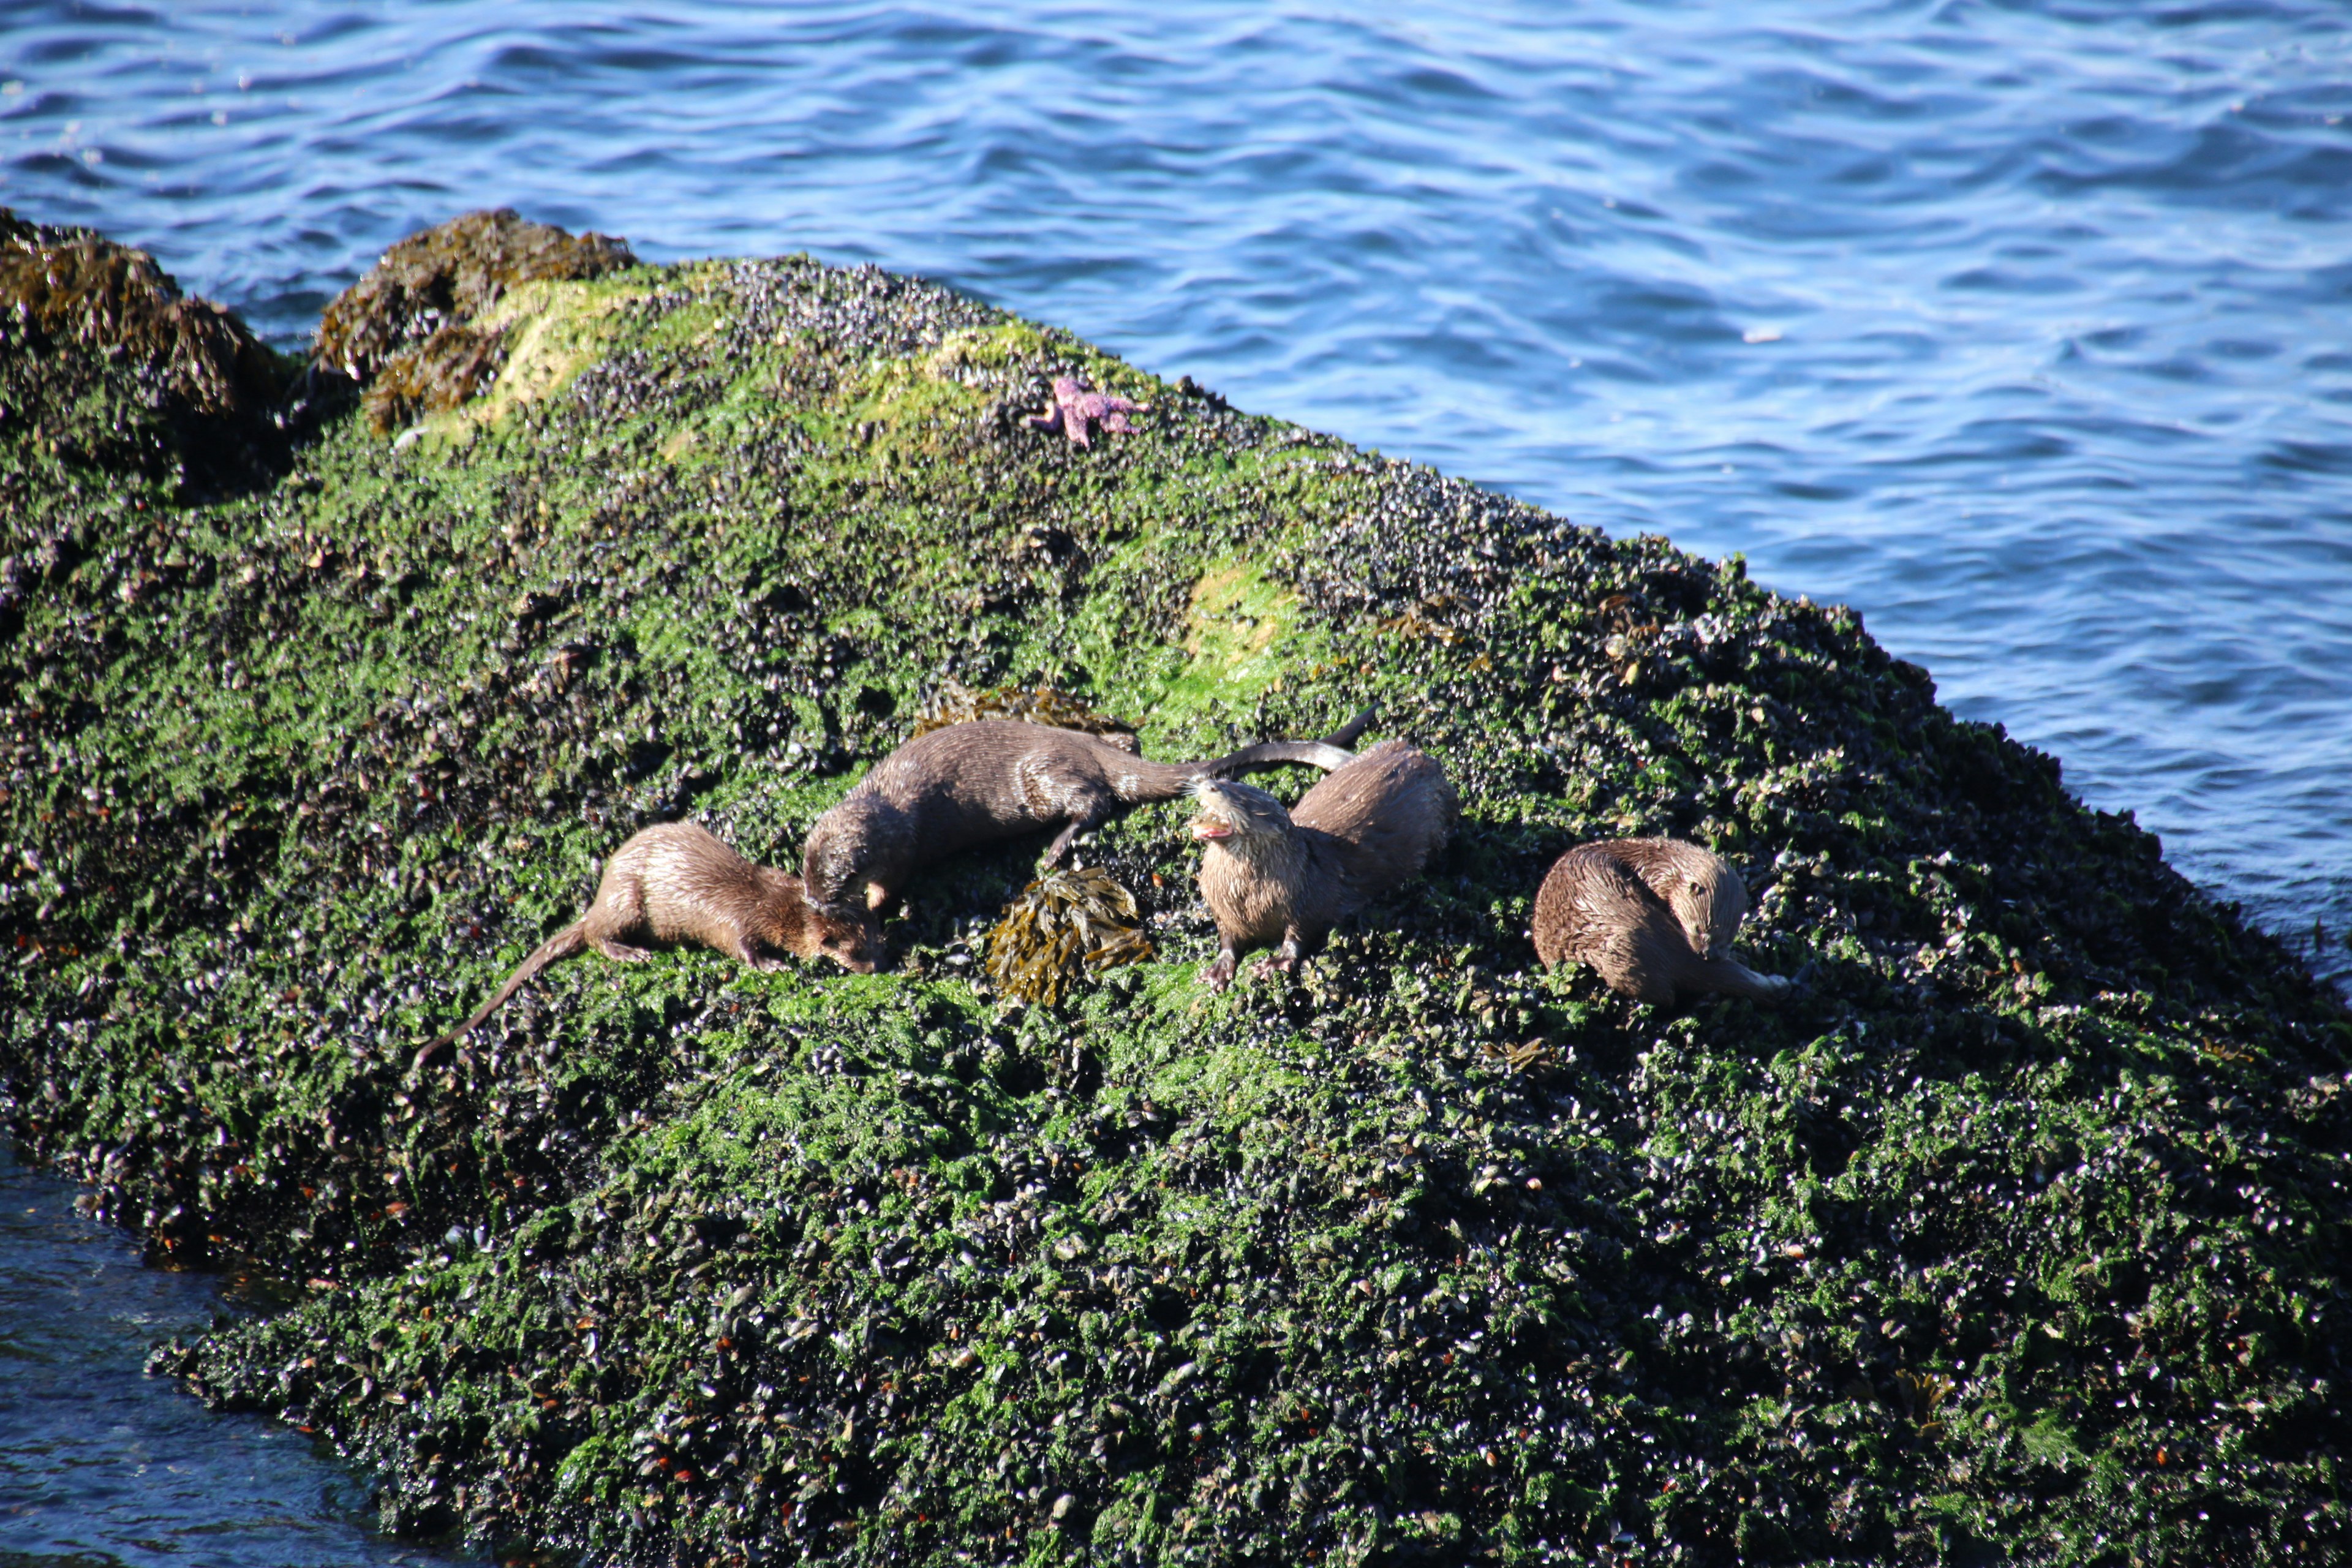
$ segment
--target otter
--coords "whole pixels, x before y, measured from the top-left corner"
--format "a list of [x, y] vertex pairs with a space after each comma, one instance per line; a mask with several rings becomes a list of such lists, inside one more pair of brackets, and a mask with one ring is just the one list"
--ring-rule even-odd
[[861, 973], [875, 970], [863, 921], [833, 919], [809, 902], [800, 878], [751, 862], [696, 823], [677, 822], [649, 826], [632, 837], [608, 859], [589, 910], [528, 955], [474, 1016], [421, 1048], [411, 1062], [412, 1077], [433, 1054], [478, 1026], [541, 970], [591, 948], [615, 962], [638, 963], [652, 955], [629, 938], [668, 943], [695, 941], [763, 972], [782, 968], [782, 952], [813, 960], [822, 955]]
[[1792, 989], [1790, 979], [1752, 972], [1734, 957], [1731, 945], [1749, 904], [1746, 886], [1736, 869], [1700, 846], [1660, 837], [1593, 842], [1570, 849], [1551, 867], [1538, 893], [1531, 931], [1538, 956], [1548, 965], [1577, 961], [1593, 967], [1613, 992], [1653, 1005], [1672, 1005], [1679, 995], [1715, 993], [1757, 999], [1779, 998]]
[[1015, 721], [978, 720], [936, 729], [898, 747], [814, 824], [803, 847], [803, 870], [810, 898], [835, 918], [865, 920], [870, 943], [880, 941], [876, 912], [898, 894], [915, 868], [961, 848], [1015, 837], [1060, 822], [1065, 825], [1043, 855], [1045, 868], [1058, 867], [1077, 837], [1139, 803], [1175, 798], [1202, 778], [1284, 762], [1339, 769], [1352, 759], [1349, 747], [1371, 719], [1369, 709], [1339, 731], [1318, 741], [1264, 742], [1204, 763], [1156, 763], [1095, 734]]
[[1260, 788], [1224, 781], [1204, 780], [1192, 788], [1200, 810], [1191, 832], [1206, 846], [1198, 882], [1219, 927], [1222, 950], [1203, 978], [1222, 991], [1234, 977], [1239, 943], [1281, 943], [1256, 969], [1288, 971], [1320, 947], [1334, 924], [1370, 900], [1417, 876], [1447, 842], [1459, 812], [1456, 794], [1435, 760], [1402, 741], [1391, 740], [1373, 747], [1313, 786], [1291, 810]]

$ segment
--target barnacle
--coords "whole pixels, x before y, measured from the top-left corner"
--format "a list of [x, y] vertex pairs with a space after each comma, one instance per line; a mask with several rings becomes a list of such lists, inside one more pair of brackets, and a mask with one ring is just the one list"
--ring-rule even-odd
[[1010, 1001], [1052, 1005], [1061, 1001], [1070, 983], [1085, 971], [1145, 961], [1152, 955], [1152, 946], [1142, 931], [1134, 897], [1101, 867], [1052, 871], [1028, 884], [986, 936], [988, 973], [998, 994]]

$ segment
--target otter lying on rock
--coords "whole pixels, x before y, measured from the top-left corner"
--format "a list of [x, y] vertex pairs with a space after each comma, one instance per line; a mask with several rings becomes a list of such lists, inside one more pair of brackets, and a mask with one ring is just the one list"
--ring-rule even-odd
[[1013, 721], [982, 720], [942, 727], [900, 745], [814, 824], [803, 849], [803, 870], [810, 898], [836, 919], [866, 921], [870, 942], [880, 942], [873, 913], [897, 895], [916, 868], [963, 847], [1013, 837], [1059, 822], [1065, 825], [1044, 856], [1045, 868], [1057, 867], [1076, 837], [1140, 803], [1174, 798], [1203, 778], [1273, 763], [1297, 763], [1332, 769], [1350, 762], [1349, 746], [1372, 717], [1369, 709], [1341, 730], [1319, 741], [1265, 742], [1213, 760], [1181, 764], [1155, 763], [1091, 733]]
[[589, 910], [530, 953], [473, 1016], [419, 1049], [412, 1062], [412, 1075], [436, 1052], [478, 1025], [542, 969], [592, 948], [614, 962], [640, 963], [651, 955], [630, 939], [669, 943], [697, 942], [761, 971], [782, 968], [782, 952], [813, 960], [822, 955], [861, 973], [875, 969], [863, 921], [834, 919], [807, 901], [800, 878], [749, 861], [697, 824], [679, 821], [648, 827], [630, 837], [608, 860]]
[[1455, 792], [1433, 759], [1401, 740], [1377, 745], [1321, 781], [1288, 811], [1272, 795], [1253, 786], [1210, 779], [1192, 788], [1200, 809], [1191, 831], [1206, 845], [1199, 881], [1222, 935], [1221, 952], [1202, 978], [1219, 991], [1231, 984], [1240, 943], [1281, 943], [1257, 968], [1287, 971], [1320, 947], [1334, 924], [1365, 902], [1418, 875], [1447, 842], [1459, 810]]
[[1680, 995], [1717, 993], [1759, 999], [1777, 998], [1790, 991], [1792, 981], [1751, 971], [1733, 957], [1732, 943], [1748, 906], [1748, 889], [1736, 869], [1699, 846], [1659, 837], [1600, 841], [1569, 849], [1552, 867], [1538, 892], [1532, 924], [1538, 955], [1548, 966], [1571, 961], [1590, 964], [1613, 991], [1652, 1005], [1671, 1005]]

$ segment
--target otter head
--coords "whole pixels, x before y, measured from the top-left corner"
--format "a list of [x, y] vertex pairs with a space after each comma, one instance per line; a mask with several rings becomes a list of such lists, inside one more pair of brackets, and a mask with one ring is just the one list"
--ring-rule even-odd
[[808, 899], [803, 879], [762, 867], [760, 872], [768, 888], [773, 924], [763, 937], [771, 945], [791, 951], [804, 961], [828, 957], [846, 969], [860, 973], [873, 973], [881, 946], [878, 934], [860, 910], [846, 918], [830, 911]]
[[1694, 952], [1703, 959], [1720, 955], [1727, 958], [1748, 904], [1745, 885], [1736, 870], [1710, 856], [1710, 863], [1691, 870], [1678, 865], [1670, 874], [1670, 895], [1668, 901]]
[[817, 819], [803, 847], [802, 872], [809, 901], [831, 919], [871, 924], [871, 910], [880, 902], [879, 886], [894, 885], [908, 858], [907, 826], [897, 812], [873, 795], [854, 793]]
[[1288, 812], [1276, 797], [1256, 786], [1223, 780], [1202, 778], [1189, 789], [1199, 811], [1189, 826], [1194, 838], [1239, 853], [1248, 853], [1253, 847], [1286, 837], [1293, 828]]
[[872, 973], [878, 968], [877, 956], [883, 949], [879, 930], [870, 917], [862, 913], [855, 920], [843, 920], [812, 906], [813, 931], [816, 952], [855, 973]]

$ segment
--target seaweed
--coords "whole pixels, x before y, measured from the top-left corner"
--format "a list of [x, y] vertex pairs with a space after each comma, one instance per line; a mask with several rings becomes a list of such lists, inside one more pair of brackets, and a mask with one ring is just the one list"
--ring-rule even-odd
[[1132, 894], [1099, 866], [1051, 871], [1027, 884], [987, 935], [987, 972], [997, 994], [1007, 1001], [1052, 1006], [1062, 1001], [1071, 982], [1086, 971], [1143, 962], [1153, 956]]
[[367, 387], [362, 400], [371, 423], [380, 434], [404, 428], [425, 414], [457, 408], [478, 395], [495, 379], [506, 355], [503, 333], [458, 323], [444, 324], [414, 349], [385, 361]]
[[422, 413], [456, 407], [478, 394], [497, 374], [502, 344], [499, 335], [470, 325], [514, 288], [530, 281], [589, 279], [637, 265], [625, 240], [593, 232], [575, 236], [503, 208], [469, 213], [408, 237], [388, 250], [376, 266], [327, 306], [314, 340], [314, 360], [323, 370], [368, 388], [368, 418], [380, 434], [398, 428]]
[[286, 444], [280, 399], [292, 373], [234, 313], [206, 300], [186, 298], [151, 257], [87, 230], [35, 224], [0, 207], [0, 548], [35, 541], [34, 522], [50, 500], [82, 484], [134, 481], [157, 502], [198, 500], [268, 483], [282, 468]]
[[1073, 696], [1042, 686], [1032, 688], [1003, 687], [976, 691], [950, 679], [944, 681], [924, 703], [912, 728], [909, 739], [949, 725], [985, 719], [1005, 719], [1087, 732], [1134, 746], [1135, 725], [1093, 710]]
[[7, 323], [0, 354], [76, 349], [146, 370], [188, 411], [211, 418], [242, 418], [264, 412], [278, 396], [283, 378], [275, 357], [235, 314], [206, 300], [187, 298], [148, 253], [116, 244], [89, 230], [37, 225], [0, 206], [0, 321]]

